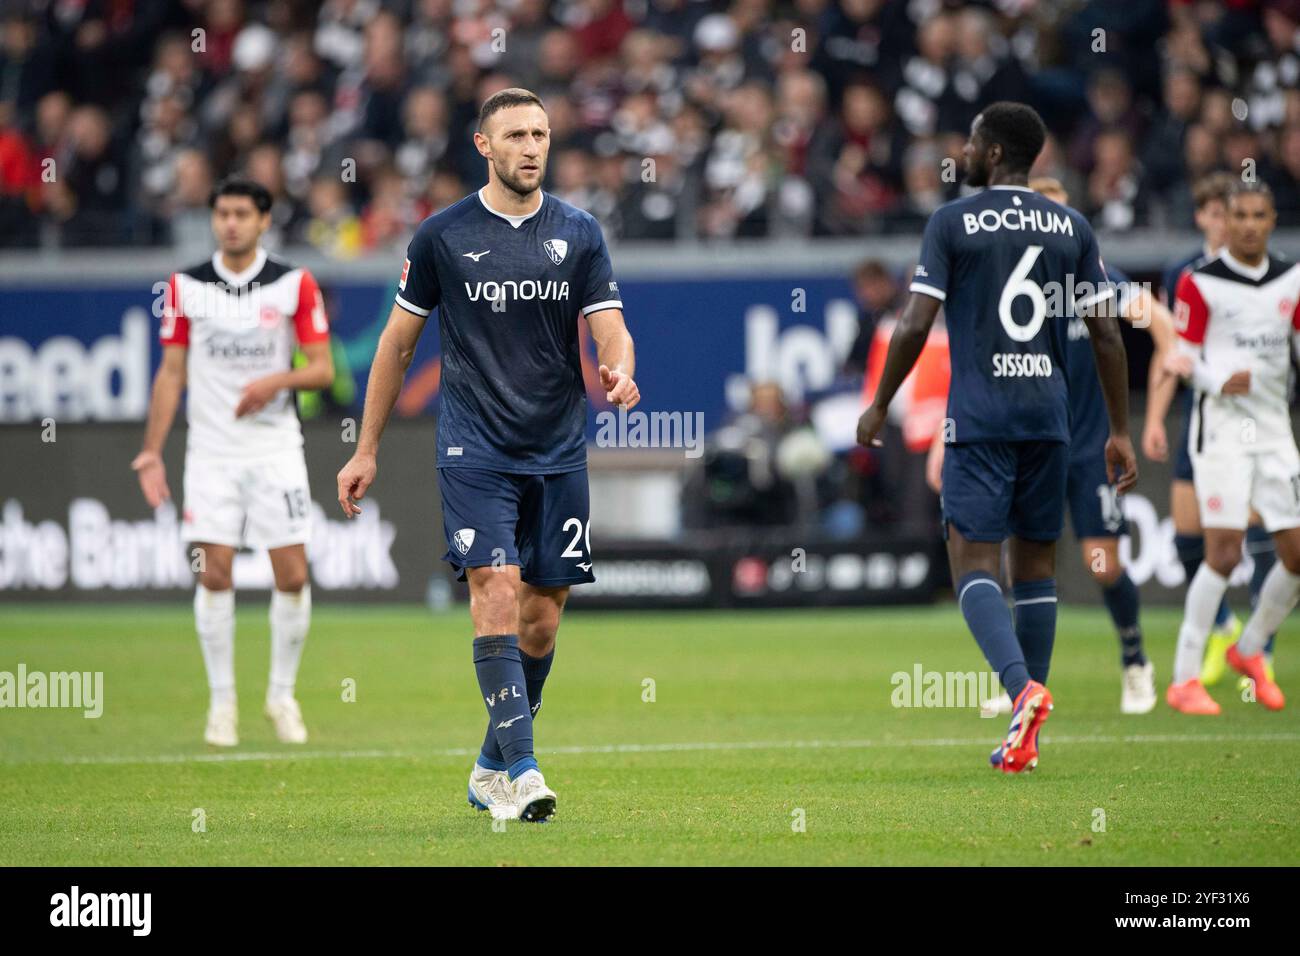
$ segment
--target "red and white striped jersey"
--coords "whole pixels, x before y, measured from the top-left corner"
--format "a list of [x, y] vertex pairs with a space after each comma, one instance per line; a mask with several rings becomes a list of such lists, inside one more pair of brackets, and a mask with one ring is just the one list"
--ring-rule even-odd
[[[1175, 319], [1184, 350], [1191, 349], [1198, 361], [1191, 439], [1194, 454], [1216, 445], [1261, 451], [1294, 444], [1288, 405], [1288, 390], [1293, 332], [1300, 330], [1300, 265], [1270, 254], [1255, 268], [1242, 264], [1225, 251], [1183, 274], [1177, 288]], [[1221, 395], [1222, 386], [1233, 373], [1243, 370], [1251, 372], [1250, 391], [1243, 395]]]
[[252, 458], [302, 446], [302, 436], [292, 391], [283, 388], [259, 411], [237, 419], [234, 412], [245, 386], [256, 379], [291, 368], [295, 344], [327, 341], [329, 333], [321, 292], [309, 271], [291, 266], [259, 249], [253, 263], [240, 274], [225, 268], [219, 251], [206, 263], [174, 273], [169, 280], [161, 328], [162, 344], [188, 346], [187, 452], [191, 455], [231, 458]]

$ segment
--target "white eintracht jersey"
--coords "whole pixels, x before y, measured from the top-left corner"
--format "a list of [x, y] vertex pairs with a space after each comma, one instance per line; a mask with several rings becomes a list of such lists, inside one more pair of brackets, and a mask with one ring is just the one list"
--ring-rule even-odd
[[[1193, 455], [1221, 447], [1248, 453], [1294, 448], [1288, 404], [1288, 391], [1292, 337], [1300, 327], [1300, 265], [1270, 254], [1255, 268], [1237, 261], [1226, 251], [1184, 274], [1177, 289], [1176, 323], [1183, 351], [1191, 351], [1198, 364], [1194, 381], [1196, 390], [1190, 438]], [[1243, 370], [1251, 372], [1249, 392], [1243, 395], [1221, 395], [1222, 386], [1233, 373]]]
[[187, 453], [204, 457], [251, 458], [302, 447], [302, 435], [291, 389], [282, 389], [259, 411], [237, 419], [234, 413], [244, 387], [255, 380], [291, 368], [295, 344], [327, 341], [328, 325], [319, 288], [308, 270], [289, 266], [259, 249], [253, 263], [242, 273], [233, 273], [223, 265], [219, 251], [210, 261], [171, 275], [161, 328], [162, 344], [188, 346]]

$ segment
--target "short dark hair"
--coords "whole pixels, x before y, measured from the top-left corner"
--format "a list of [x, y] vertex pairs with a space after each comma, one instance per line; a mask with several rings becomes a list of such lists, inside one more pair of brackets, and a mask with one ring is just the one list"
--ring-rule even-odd
[[1236, 197], [1246, 195], [1260, 195], [1267, 199], [1270, 204], [1274, 204], [1274, 197], [1270, 186], [1262, 180], [1249, 181], [1234, 179], [1229, 189], [1227, 195], [1229, 201]]
[[1199, 211], [1211, 202], [1216, 201], [1226, 202], [1229, 194], [1233, 187], [1234, 179], [1229, 173], [1220, 171], [1205, 175], [1196, 181], [1192, 190], [1195, 207]]
[[478, 123], [478, 128], [481, 132], [487, 120], [495, 113], [501, 110], [520, 105], [534, 104], [541, 108], [545, 111], [545, 106], [538, 95], [526, 89], [520, 88], [508, 88], [499, 91], [488, 98], [483, 104], [480, 111]]
[[246, 196], [252, 200], [259, 213], [266, 213], [270, 211], [273, 203], [272, 197], [269, 191], [259, 183], [249, 178], [238, 176], [230, 176], [217, 183], [212, 190], [209, 197], [209, 207], [214, 209], [218, 198], [225, 196]]
[[999, 144], [1003, 148], [1004, 163], [1011, 171], [1028, 172], [1042, 150], [1046, 140], [1046, 127], [1036, 110], [1025, 104], [1000, 100], [981, 110], [981, 131], [988, 142]]

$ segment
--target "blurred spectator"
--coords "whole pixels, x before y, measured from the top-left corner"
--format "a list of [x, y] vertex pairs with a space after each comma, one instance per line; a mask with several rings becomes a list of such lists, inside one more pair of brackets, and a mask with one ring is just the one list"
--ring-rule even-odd
[[334, 174], [322, 174], [311, 181], [308, 201], [309, 215], [302, 229], [302, 237], [324, 255], [341, 259], [353, 258], [362, 251], [362, 233], [360, 220], [349, 203], [343, 183]]
[[0, 246], [37, 246], [39, 239], [40, 165], [34, 148], [14, 122], [12, 104], [0, 100]]
[[98, 106], [83, 106], [75, 109], [68, 119], [66, 144], [56, 162], [54, 180], [46, 185], [45, 200], [59, 222], [61, 242], [65, 247], [117, 245], [125, 240], [126, 171], [118, 145], [114, 141], [108, 114]]
[[209, 200], [214, 180], [208, 161], [201, 151], [191, 148], [182, 150], [177, 154], [174, 165], [175, 187], [164, 208], [164, 217], [169, 226], [172, 245], [185, 258], [202, 259], [212, 248], [211, 217]]
[[886, 265], [878, 260], [865, 260], [854, 269], [852, 278], [854, 294], [858, 307], [858, 332], [842, 367], [843, 374], [856, 378], [864, 375], [868, 357], [875, 339], [877, 327], [882, 319], [894, 313], [901, 307], [904, 297], [902, 286]]

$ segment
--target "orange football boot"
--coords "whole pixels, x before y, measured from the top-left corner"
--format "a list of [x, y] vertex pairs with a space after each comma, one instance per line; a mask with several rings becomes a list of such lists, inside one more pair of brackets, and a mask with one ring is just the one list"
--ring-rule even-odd
[[1218, 715], [1222, 712], [1220, 706], [1208, 693], [1197, 677], [1180, 684], [1171, 683], [1167, 691], [1166, 699], [1170, 707], [1184, 714], [1201, 715]]
[[1254, 682], [1256, 700], [1266, 708], [1274, 711], [1281, 710], [1285, 703], [1284, 695], [1276, 683], [1268, 678], [1265, 655], [1261, 652], [1251, 657], [1244, 657], [1238, 650], [1238, 646], [1235, 642], [1226, 652], [1226, 660], [1235, 670], [1249, 678]]

